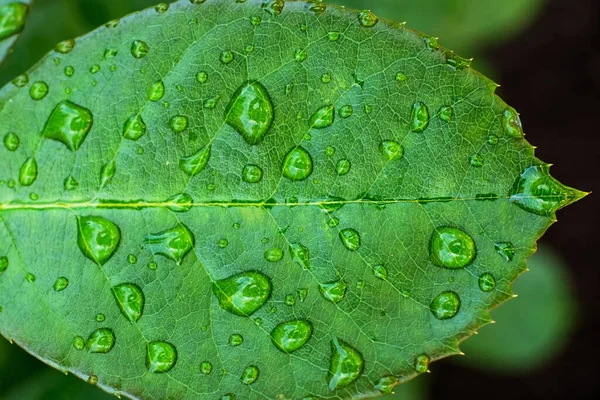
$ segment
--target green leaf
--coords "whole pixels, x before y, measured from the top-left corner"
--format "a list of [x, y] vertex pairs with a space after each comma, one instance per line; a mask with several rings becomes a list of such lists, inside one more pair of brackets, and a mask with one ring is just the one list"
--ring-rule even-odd
[[28, 86], [9, 85], [0, 91], [0, 121], [5, 137], [0, 160], [0, 329], [2, 334], [46, 362], [113, 393], [140, 398], [305, 398], [373, 397], [427, 370], [430, 361], [461, 352], [457, 344], [489, 321], [489, 310], [511, 296], [510, 283], [522, 272], [538, 238], [555, 220], [554, 212], [585, 195], [555, 181], [524, 139], [518, 114], [494, 95], [496, 85], [470, 69], [467, 61], [438, 46], [436, 41], [366, 12], [355, 12], [317, 2], [190, 0], [157, 7], [107, 25], [80, 39], [64, 42], [28, 73]]
[[29, 5], [32, 0], [21, 0], [17, 1], [13, 0], [0, 0], [0, 64], [9, 53], [25, 26], [26, 18], [29, 11]]

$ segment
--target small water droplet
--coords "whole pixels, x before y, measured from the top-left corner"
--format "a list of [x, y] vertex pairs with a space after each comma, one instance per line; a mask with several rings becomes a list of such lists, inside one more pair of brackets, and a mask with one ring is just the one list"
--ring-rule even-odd
[[509, 108], [504, 111], [502, 119], [503, 128], [506, 135], [513, 138], [518, 138], [523, 136], [523, 129], [521, 121], [518, 113], [512, 108]]
[[101, 170], [100, 177], [100, 188], [104, 188], [105, 187], [111, 183], [116, 173], [116, 164], [115, 160], [113, 160], [103, 166]]
[[150, 88], [148, 92], [148, 96], [149, 100], [156, 102], [157, 102], [163, 98], [165, 91], [164, 83], [162, 81], [158, 81], [154, 83], [153, 83]]
[[95, 74], [99, 72], [101, 68], [99, 65], [93, 65], [90, 69], [90, 73], [93, 74]]
[[64, 189], [65, 191], [69, 191], [77, 189], [79, 186], [79, 184], [77, 180], [71, 175], [64, 180]]
[[293, 320], [287, 322], [281, 323], [275, 327], [271, 333], [271, 339], [277, 348], [286, 353], [291, 353], [296, 351], [306, 344], [306, 343], [310, 338], [312, 334], [312, 325], [307, 320]]
[[122, 314], [131, 322], [137, 322], [143, 313], [143, 310], [145, 302], [145, 297], [141, 288], [135, 284], [131, 283], [124, 283], [114, 286], [112, 289], [113, 295]]
[[252, 25], [255, 27], [258, 27], [261, 23], [262, 22], [261, 18], [257, 16], [252, 16], [250, 20]]
[[100, 353], [104, 354], [109, 352], [114, 346], [115, 342], [115, 336], [113, 330], [108, 328], [100, 328], [91, 333], [86, 342], [86, 347], [89, 353]]
[[127, 259], [128, 259], [129, 264], [131, 264], [132, 265], [137, 263], [137, 257], [133, 254], [129, 254]]
[[144, 58], [149, 52], [149, 46], [144, 41], [138, 40], [136, 40], [132, 42], [131, 49], [131, 54], [132, 54], [134, 58], [139, 59]]
[[8, 257], [4, 256], [3, 256], [1, 257], [0, 258], [0, 275], [4, 273], [7, 269], [9, 265], [9, 262]]
[[395, 77], [396, 81], [401, 82], [403, 82], [407, 80], [407, 76], [403, 73], [402, 72], [398, 72]]
[[226, 393], [228, 394], [224, 394], [220, 399], [221, 400], [236, 400], [236, 398], [235, 394], [231, 393]]
[[152, 270], [156, 270], [158, 268], [158, 264], [155, 262], [151, 262], [148, 264], [148, 268]]
[[478, 154], [474, 154], [469, 157], [469, 161], [470, 165], [474, 167], [479, 168], [483, 167], [484, 163], [483, 158]]
[[20, 169], [19, 178], [21, 185], [26, 186], [30, 186], [36, 181], [38, 174], [38, 167], [35, 158], [31, 157], [24, 162]]
[[91, 112], [85, 108], [69, 101], [63, 101], [56, 106], [49, 118], [45, 126], [42, 136], [46, 138], [62, 142], [72, 151], [76, 151], [80, 148], [92, 127], [93, 123], [93, 118]]
[[29, 8], [26, 4], [18, 2], [14, 2], [0, 6], [0, 40], [3, 40], [19, 33], [23, 30], [28, 12]]
[[308, 293], [308, 289], [298, 289], [297, 291], [300, 302], [304, 302], [306, 300]]
[[427, 355], [423, 354], [416, 357], [414, 365], [415, 371], [419, 373], [424, 373], [428, 371], [428, 367], [429, 365], [430, 359]]
[[515, 253], [515, 249], [512, 243], [508, 242], [504, 242], [500, 243], [496, 243], [494, 246], [497, 253], [499, 254], [503, 257], [505, 261], [509, 262], [513, 260]]
[[438, 38], [435, 37], [425, 36], [424, 35], [423, 40], [427, 49], [433, 52], [439, 50]]
[[142, 119], [141, 115], [137, 114], [130, 117], [125, 124], [123, 131], [124, 138], [135, 141], [141, 138], [146, 132], [146, 125]]
[[118, 227], [112, 222], [104, 218], [96, 216], [87, 216], [77, 218], [78, 226], [78, 246], [83, 254], [88, 258], [100, 265], [105, 264], [115, 252], [119, 244], [121, 235]]
[[96, 321], [99, 322], [104, 322], [106, 318], [104, 314], [102, 313], [98, 313], [95, 318]]
[[327, 379], [330, 390], [335, 390], [343, 388], [349, 385], [359, 378], [364, 368], [364, 360], [362, 354], [345, 342], [335, 337], [331, 340], [331, 356], [329, 369]]
[[333, 105], [325, 105], [318, 109], [312, 116], [310, 120], [310, 124], [311, 128], [318, 129], [323, 129], [332, 125], [334, 121], [335, 109]]
[[271, 126], [274, 114], [272, 102], [266, 88], [258, 82], [254, 81], [250, 81], [242, 85], [235, 93], [225, 111], [225, 121], [241, 135], [249, 145], [255, 145], [261, 142]]
[[181, 170], [191, 177], [198, 175], [206, 166], [210, 158], [211, 152], [211, 145], [206, 145], [208, 146], [203, 147], [196, 153], [186, 157], [182, 158], [179, 163], [179, 166]]
[[332, 146], [327, 146], [325, 150], [325, 154], [328, 156], [333, 156], [335, 153], [336, 149]]
[[41, 100], [46, 97], [49, 91], [49, 87], [46, 83], [42, 81], [38, 81], [38, 82], [33, 83], [30, 89], [30, 96], [32, 99], [37, 101]]
[[305, 49], [296, 49], [294, 54], [294, 58], [297, 62], [301, 63], [305, 61], [308, 55]]
[[440, 110], [438, 114], [440, 119], [446, 122], [450, 122], [452, 120], [453, 114], [453, 109], [454, 108], [445, 106], [440, 108]]
[[197, 73], [196, 78], [197, 82], [202, 84], [206, 83], [208, 79], [208, 74], [204, 71], [200, 71], [202, 72]]
[[220, 56], [220, 62], [226, 65], [230, 63], [234, 60], [234, 53], [230, 51], [223, 51]]
[[350, 105], [345, 105], [340, 108], [339, 113], [340, 118], [345, 119], [350, 117], [353, 113], [353, 107]]
[[169, 8], [169, 4], [165, 3], [160, 3], [155, 6], [155, 11], [158, 13], [165, 13]]
[[390, 394], [392, 393], [395, 386], [399, 384], [399, 379], [394, 376], [387, 376], [378, 380], [374, 387], [377, 390], [383, 393]]
[[176, 363], [177, 359], [177, 351], [174, 345], [163, 341], [155, 341], [148, 343], [146, 355], [146, 366], [149, 373], [165, 373], [172, 369]]
[[234, 347], [241, 346], [239, 345], [243, 344], [243, 339], [242, 335], [238, 334], [231, 334], [229, 338], [229, 344]]
[[311, 174], [313, 170], [313, 163], [310, 155], [303, 147], [296, 147], [289, 152], [286, 156], [283, 163], [283, 175], [287, 178], [294, 181], [301, 181], [307, 179]]
[[433, 233], [430, 243], [430, 253], [433, 263], [439, 266], [451, 269], [457, 269], [466, 267], [472, 262], [477, 253], [475, 244], [472, 238], [465, 232], [459, 229], [450, 227], [438, 227]]
[[340, 36], [341, 36], [340, 32], [335, 31], [331, 31], [327, 33], [327, 37], [329, 41], [335, 41], [339, 40]]
[[429, 112], [427, 106], [423, 103], [419, 101], [414, 103], [410, 118], [411, 128], [411, 132], [421, 133], [425, 131], [429, 124]]
[[289, 306], [293, 306], [295, 303], [295, 297], [292, 295], [286, 295], [285, 300], [284, 299], [285, 304]]
[[71, 40], [66, 40], [61, 42], [56, 45], [55, 50], [56, 51], [63, 54], [67, 54], [71, 52], [75, 46], [76, 44], [75, 40], [69, 39]]
[[14, 133], [7, 133], [4, 138], [4, 144], [7, 150], [13, 152], [17, 150], [19, 148], [20, 144], [20, 140], [18, 136]]
[[292, 257], [292, 260], [306, 270], [310, 270], [310, 253], [307, 247], [300, 243], [291, 243], [290, 246], [290, 253]]
[[400, 160], [403, 156], [404, 152], [403, 146], [394, 141], [384, 141], [379, 145], [379, 149], [384, 156], [390, 161]]
[[200, 365], [200, 372], [205, 375], [209, 375], [212, 371], [212, 364], [208, 361], [203, 361]]
[[448, 51], [447, 53], [446, 51], [446, 60], [447, 64], [457, 70], [462, 70], [470, 67], [472, 62], [472, 59], [468, 59], [461, 57], [457, 55], [452, 51]]
[[70, 66], [66, 66], [68, 67], [65, 67], [64, 72], [65, 76], [70, 77], [72, 77], [74, 75], [75, 71], [74, 67]]
[[250, 164], [245, 166], [242, 172], [242, 179], [244, 182], [251, 183], [257, 183], [261, 181], [262, 179], [263, 172], [261, 168], [259, 166]]
[[490, 135], [488, 138], [488, 144], [493, 145], [494, 145], [498, 144], [499, 140], [499, 138], [495, 135]]
[[379, 279], [384, 280], [386, 280], [388, 275], [388, 272], [385, 266], [381, 265], [377, 265], [373, 267], [374, 276]]
[[257, 271], [243, 272], [213, 283], [213, 291], [221, 307], [225, 310], [239, 316], [249, 316], [261, 308], [270, 296], [272, 288], [271, 280], [265, 275]]
[[270, 14], [274, 16], [279, 16], [282, 12], [285, 5], [285, 1], [283, 0], [269, 0], [264, 3], [263, 2], [262, 8]]
[[56, 279], [53, 285], [53, 289], [57, 292], [59, 292], [67, 288], [69, 284], [69, 280], [65, 277], [60, 277]]
[[243, 384], [250, 385], [254, 383], [258, 378], [260, 374], [259, 368], [256, 366], [251, 365], [251, 366], [246, 367], [242, 373], [240, 380]]
[[361, 241], [359, 233], [354, 229], [348, 228], [341, 231], [340, 232], [339, 236], [343, 244], [348, 250], [353, 251], [357, 251], [361, 245]]
[[224, 239], [220, 239], [217, 244], [219, 248], [221, 248], [222, 249], [227, 247], [229, 243], [228, 240], [223, 238]]
[[191, 231], [184, 225], [180, 223], [172, 228], [155, 234], [148, 234], [144, 240], [144, 245], [149, 248], [152, 253], [161, 255], [180, 264], [185, 256], [195, 245], [195, 238]]
[[33, 273], [27, 272], [25, 276], [27, 281], [31, 283], [35, 282], [36, 278], [36, 277]]
[[363, 26], [366, 27], [372, 27], [376, 24], [377, 24], [379, 20], [378, 19], [371, 11], [365, 10], [361, 12], [360, 12], [358, 16], [359, 23]]
[[323, 298], [333, 303], [339, 303], [345, 296], [347, 288], [347, 284], [342, 280], [331, 282], [320, 285], [320, 292]]
[[265, 260], [269, 262], [276, 262], [280, 261], [283, 257], [283, 252], [281, 249], [277, 248], [272, 248], [265, 251], [264, 256]]
[[327, 223], [327, 224], [330, 228], [334, 228], [338, 226], [339, 224], [339, 219], [335, 217], [329, 219]]
[[429, 307], [434, 317], [440, 320], [444, 320], [452, 318], [457, 314], [459, 310], [461, 305], [461, 301], [459, 297], [455, 292], [451, 291], [445, 291], [438, 295], [431, 303]]
[[173, 132], [177, 134], [182, 132], [186, 130], [188, 126], [188, 118], [182, 115], [178, 115], [171, 118], [170, 122], [170, 126]]
[[118, 49], [110, 48], [112, 49], [105, 49], [104, 54], [104, 59], [106, 60], [114, 58], [118, 53]]
[[75, 336], [73, 340], [73, 346], [76, 350], [81, 351], [85, 347], [85, 343], [84, 339], [80, 336]]
[[496, 280], [492, 274], [490, 273], [484, 273], [479, 277], [478, 282], [480, 289], [484, 292], [489, 292], [495, 289], [496, 285]]

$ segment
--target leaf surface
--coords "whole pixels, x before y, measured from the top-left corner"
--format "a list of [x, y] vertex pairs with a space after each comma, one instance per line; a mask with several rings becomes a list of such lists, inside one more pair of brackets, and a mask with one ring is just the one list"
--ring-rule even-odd
[[4, 148], [0, 149], [0, 327], [2, 334], [61, 371], [69, 371], [110, 392], [136, 398], [303, 399], [313, 397], [331, 399], [376, 396], [428, 369], [429, 362], [459, 352], [458, 343], [489, 321], [489, 310], [511, 296], [510, 283], [522, 272], [539, 236], [555, 221], [554, 212], [584, 195], [555, 181], [524, 139], [518, 114], [494, 95], [496, 85], [467, 67], [469, 62], [439, 47], [435, 40], [374, 16], [314, 2], [189, 0], [157, 7], [112, 23], [82, 38], [64, 42], [27, 74], [27, 86], [9, 85], [0, 91], [0, 125], [4, 131]]

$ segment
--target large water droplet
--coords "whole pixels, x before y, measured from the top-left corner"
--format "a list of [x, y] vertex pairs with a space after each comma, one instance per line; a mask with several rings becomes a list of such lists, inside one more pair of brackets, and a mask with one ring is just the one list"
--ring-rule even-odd
[[312, 325], [307, 320], [294, 320], [292, 321], [284, 322], [275, 327], [271, 333], [271, 337], [274, 344], [282, 351], [288, 353], [292, 353], [305, 345], [312, 335]]
[[478, 282], [480, 289], [484, 292], [489, 292], [495, 289], [496, 285], [496, 281], [494, 277], [491, 273], [484, 273], [479, 277]]
[[377, 17], [370, 11], [369, 10], [365, 10], [361, 12], [360, 11], [358, 18], [360, 24], [365, 27], [373, 27], [379, 21]]
[[131, 49], [131, 53], [135, 59], [140, 59], [146, 56], [149, 52], [149, 46], [144, 41], [138, 40], [136, 40], [132, 42]]
[[311, 174], [313, 170], [313, 163], [310, 155], [303, 147], [296, 147], [289, 152], [286, 156], [283, 163], [283, 175], [287, 178], [294, 181], [301, 181], [307, 179]]
[[310, 253], [308, 248], [300, 243], [291, 243], [290, 246], [290, 253], [292, 257], [292, 260], [306, 270], [310, 270]]
[[463, 268], [469, 265], [476, 255], [476, 248], [473, 239], [465, 232], [457, 228], [445, 227], [439, 227], [433, 233], [430, 243], [430, 253], [433, 263], [439, 266], [451, 269]]
[[177, 360], [177, 351], [174, 345], [163, 341], [154, 341], [147, 344], [146, 365], [148, 371], [152, 373], [164, 373], [173, 368]]
[[63, 101], [56, 106], [49, 118], [45, 126], [42, 136], [54, 140], [59, 141], [66, 145], [71, 151], [77, 151], [81, 146], [92, 127], [93, 119], [91, 112], [85, 108], [69, 101]]
[[91, 333], [86, 342], [86, 346], [87, 350], [91, 353], [108, 353], [113, 347], [115, 343], [115, 336], [113, 330], [108, 328], [101, 328]]
[[69, 280], [65, 277], [61, 277], [57, 278], [53, 285], [53, 289], [58, 292], [59, 292], [67, 288], [69, 284]]
[[330, 390], [335, 390], [343, 388], [354, 382], [362, 373], [364, 365], [364, 360], [362, 354], [345, 342], [335, 337], [331, 340], [331, 347], [332, 351], [329, 370], [327, 379]]
[[502, 119], [503, 128], [506, 135], [510, 137], [517, 138], [523, 136], [523, 130], [521, 121], [519, 115], [513, 108], [509, 108], [504, 111]]
[[232, 127], [251, 145], [255, 145], [260, 143], [268, 131], [273, 121], [274, 112], [271, 100], [266, 88], [260, 82], [252, 81], [244, 84], [235, 92], [225, 112], [225, 121]]
[[320, 108], [311, 116], [310, 123], [311, 128], [318, 129], [323, 129], [332, 125], [334, 121], [335, 115], [335, 109], [333, 105], [325, 105]]
[[427, 107], [424, 103], [417, 101], [413, 106], [410, 119], [411, 128], [412, 132], [423, 133], [428, 126], [429, 122], [429, 112]]
[[343, 244], [347, 249], [351, 251], [355, 251], [359, 249], [360, 245], [360, 234], [354, 229], [348, 228], [340, 231], [339, 236]]
[[142, 315], [145, 301], [145, 297], [141, 288], [135, 284], [131, 283], [123, 283], [113, 287], [113, 294], [119, 308], [124, 316], [131, 322], [137, 322]]
[[0, 7], [0, 40], [3, 40], [21, 32], [24, 28], [27, 14], [28, 14], [29, 8], [26, 4], [15, 2], [13, 3], [6, 4]]
[[19, 148], [20, 144], [20, 140], [18, 136], [14, 133], [9, 133], [5, 135], [4, 140], [4, 144], [7, 150], [13, 152], [17, 150]]
[[242, 373], [240, 380], [243, 384], [250, 385], [254, 383], [258, 378], [260, 374], [259, 368], [256, 366], [251, 365], [251, 366], [246, 367]]
[[244, 182], [251, 183], [257, 183], [261, 181], [262, 179], [263, 172], [261, 168], [259, 166], [250, 164], [245, 166], [242, 172], [242, 179]]
[[262, 307], [269, 297], [271, 292], [272, 287], [271, 280], [265, 275], [257, 271], [246, 271], [218, 281], [213, 284], [213, 291], [221, 307], [225, 310], [239, 316], [249, 316]]
[[448, 65], [449, 65], [457, 70], [462, 70], [470, 67], [473, 59], [469, 59], [461, 57], [457, 55], [452, 51], [448, 51], [445, 55], [446, 55], [446, 61]]
[[38, 174], [38, 167], [35, 158], [31, 157], [24, 162], [20, 169], [19, 178], [21, 185], [26, 186], [30, 186], [36, 181]]
[[150, 234], [145, 237], [144, 241], [144, 245], [149, 248], [152, 253], [164, 256], [178, 263], [181, 263], [186, 254], [195, 246], [195, 238], [191, 231], [183, 224], [179, 224], [172, 228], [155, 234]]
[[137, 114], [130, 117], [126, 123], [124, 127], [123, 134], [124, 138], [135, 141], [141, 138], [146, 132], [146, 125], [142, 119], [141, 115]]
[[211, 149], [211, 145], [207, 145], [194, 154], [183, 158], [179, 161], [179, 168], [191, 177], [193, 177], [200, 173], [205, 167], [210, 159]]
[[549, 174], [549, 167], [545, 165], [538, 165], [527, 168], [516, 181], [510, 193], [510, 201], [526, 211], [543, 216], [553, 216], [556, 211], [582, 198], [586, 194], [561, 184]]
[[30, 97], [34, 100], [38, 101], [44, 99], [47, 95], [49, 91], [49, 88], [46, 82], [40, 81], [33, 83], [30, 89]]
[[494, 245], [495, 249], [505, 260], [505, 261], [509, 262], [513, 260], [515, 252], [515, 249], [511, 242], [503, 242], [501, 243], [497, 243]]
[[395, 386], [398, 385], [399, 381], [397, 377], [393, 376], [387, 376], [378, 380], [374, 387], [382, 393], [391, 394]]
[[283, 252], [281, 249], [277, 248], [272, 248], [265, 251], [264, 256], [265, 260], [269, 262], [276, 262], [280, 261], [283, 257]]
[[461, 301], [459, 297], [455, 292], [451, 291], [445, 291], [440, 294], [432, 301], [430, 305], [430, 309], [432, 313], [436, 318], [440, 320], [444, 320], [449, 319], [453, 317], [457, 314], [459, 310], [461, 305]]
[[319, 289], [321, 294], [323, 298], [333, 303], [339, 303], [344, 297], [346, 293], [347, 288], [347, 284], [342, 280], [331, 282], [320, 285]]
[[385, 141], [380, 144], [379, 149], [384, 156], [390, 161], [400, 160], [403, 156], [404, 152], [402, 145], [394, 141]]
[[81, 251], [86, 257], [100, 265], [105, 264], [115, 252], [119, 244], [121, 235], [118, 227], [112, 222], [104, 218], [96, 216], [78, 217], [78, 245]]

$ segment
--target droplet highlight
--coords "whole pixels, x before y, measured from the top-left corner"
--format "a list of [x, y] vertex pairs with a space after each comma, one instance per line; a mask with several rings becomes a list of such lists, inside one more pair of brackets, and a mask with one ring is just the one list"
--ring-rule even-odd
[[213, 283], [213, 292], [219, 302], [220, 306], [225, 310], [239, 316], [246, 317], [250, 316], [261, 308], [270, 296], [272, 288], [271, 280], [265, 275], [257, 271], [247, 271], [232, 276]]
[[473, 239], [465, 232], [459, 229], [450, 227], [439, 227], [433, 233], [430, 243], [430, 253], [433, 263], [439, 266], [451, 269], [457, 269], [466, 267], [472, 262], [476, 255], [476, 248]]

